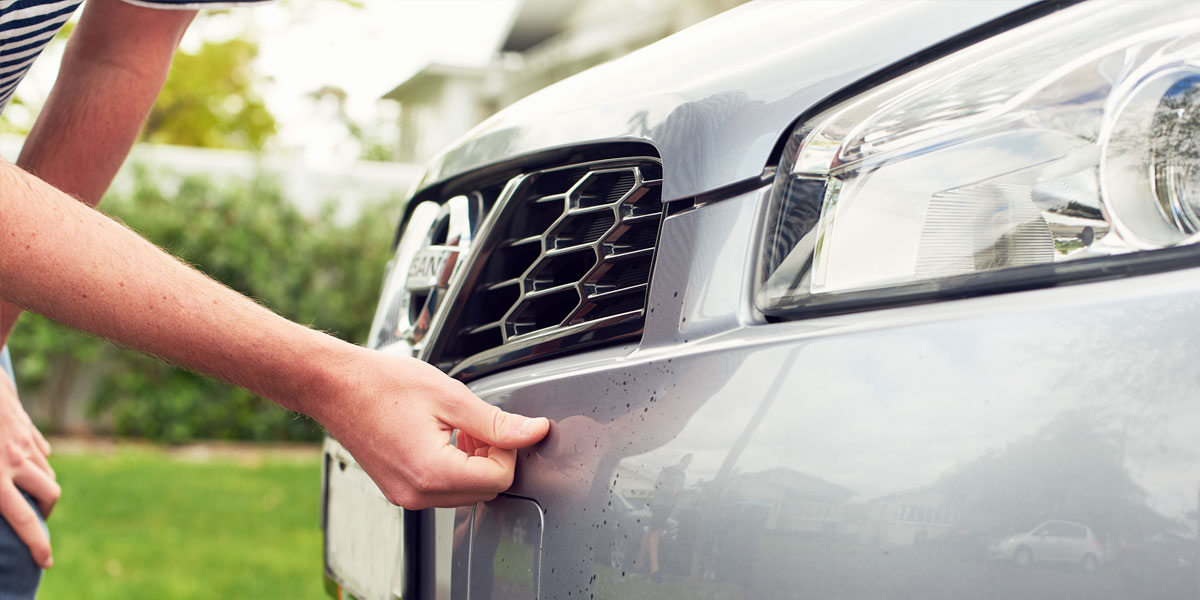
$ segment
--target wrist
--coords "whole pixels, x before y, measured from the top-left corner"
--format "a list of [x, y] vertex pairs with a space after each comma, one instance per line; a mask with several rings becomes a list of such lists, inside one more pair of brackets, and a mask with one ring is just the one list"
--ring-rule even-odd
[[326, 410], [350, 380], [349, 370], [362, 348], [317, 331], [310, 330], [312, 339], [306, 344], [296, 347], [290, 362], [291, 367], [271, 376], [268, 381], [268, 387], [262, 395], [287, 409], [304, 414], [324, 424]]

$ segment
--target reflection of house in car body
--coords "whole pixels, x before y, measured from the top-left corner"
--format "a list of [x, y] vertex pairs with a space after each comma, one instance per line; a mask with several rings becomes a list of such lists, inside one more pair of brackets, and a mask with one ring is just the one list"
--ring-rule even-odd
[[805, 474], [786, 467], [779, 467], [763, 471], [738, 475], [731, 486], [730, 491], [739, 501], [762, 503], [767, 510], [764, 526], [767, 530], [819, 533], [837, 533], [846, 515], [846, 502], [856, 495], [855, 491], [817, 477]]
[[616, 468], [613, 490], [627, 501], [636, 509], [647, 506], [654, 492], [656, 477], [656, 473], [651, 473], [634, 465], [628, 465], [623, 462]]
[[901, 546], [936, 540], [953, 534], [961, 518], [961, 511], [949, 502], [944, 488], [936, 484], [923, 486], [882, 496], [867, 503], [867, 520], [863, 529], [857, 532], [861, 541], [886, 546]]

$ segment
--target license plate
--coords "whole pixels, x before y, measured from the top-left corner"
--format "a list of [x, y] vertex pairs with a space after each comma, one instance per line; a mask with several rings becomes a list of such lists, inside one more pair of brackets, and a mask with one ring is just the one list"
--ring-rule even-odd
[[400, 597], [402, 586], [402, 510], [388, 502], [374, 483], [341, 445], [327, 436], [324, 448], [325, 489], [324, 500], [325, 568], [327, 574], [349, 594], [362, 600], [394, 600]]

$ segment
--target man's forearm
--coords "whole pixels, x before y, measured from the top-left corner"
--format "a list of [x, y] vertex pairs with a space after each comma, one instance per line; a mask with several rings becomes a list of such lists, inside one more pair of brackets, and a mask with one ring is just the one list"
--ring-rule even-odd
[[[507, 413], [478, 399], [462, 384], [422, 361], [364, 349], [286, 320], [176, 260], [115, 221], [87, 207], [21, 169], [0, 159], [0, 297], [66, 324], [226, 380], [317, 419], [351, 452], [391, 502], [413, 510], [437, 506], [464, 506], [491, 499], [512, 484], [517, 449], [531, 445], [546, 436], [550, 422]], [[470, 440], [469, 454], [451, 443], [451, 433], [459, 428], [459, 440]]]
[[0, 297], [63, 323], [240, 385], [295, 410], [306, 411], [299, 401], [309, 393], [318, 394], [329, 382], [325, 380], [353, 346], [292, 323], [176, 260], [115, 221], [91, 209], [13, 165], [0, 161]]
[[[195, 15], [195, 11], [167, 11], [143, 8], [109, 0], [95, 0], [89, 3], [65, 52], [58, 79], [23, 147], [17, 163], [20, 167], [90, 206], [97, 204], [131, 149], [167, 75], [171, 60], [180, 38]], [[20, 313], [18, 306], [0, 302], [0, 346], [6, 341]]]

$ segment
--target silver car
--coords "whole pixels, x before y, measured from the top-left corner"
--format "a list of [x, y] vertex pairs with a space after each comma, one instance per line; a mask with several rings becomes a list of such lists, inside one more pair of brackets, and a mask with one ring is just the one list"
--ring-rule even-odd
[[1105, 548], [1089, 528], [1080, 524], [1062, 521], [1049, 521], [1039, 525], [1032, 530], [1007, 537], [996, 542], [989, 551], [989, 558], [1008, 560], [1019, 566], [1026, 567], [1038, 562], [1074, 565], [1089, 573], [1095, 572], [1105, 555]]
[[1167, 534], [1194, 557], [1200, 508], [1200, 134], [1200, 4], [1192, 2], [759, 2], [740, 7], [642, 50], [545, 89], [495, 115], [435, 159], [409, 202], [369, 343], [385, 351], [417, 355], [468, 383], [481, 398], [515, 412], [552, 418], [548, 439], [519, 455], [515, 485], [495, 502], [460, 509], [404, 512], [388, 504], [335, 439], [325, 442], [325, 568], [330, 591], [365, 599], [528, 598], [1197, 598], [1196, 562], [1171, 561], [1171, 586], [1156, 583], [1166, 568], [1012, 569], [987, 558], [996, 536], [1050, 520], [1079, 524], [1095, 539], [1145, 546]]

